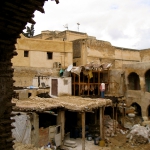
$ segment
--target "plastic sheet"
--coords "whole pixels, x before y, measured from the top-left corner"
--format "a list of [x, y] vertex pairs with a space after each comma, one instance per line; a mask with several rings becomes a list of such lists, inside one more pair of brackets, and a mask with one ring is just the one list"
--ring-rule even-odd
[[11, 119], [16, 119], [14, 120], [16, 121], [11, 124], [16, 128], [12, 129], [12, 135], [15, 139], [15, 143], [16, 142], [27, 144], [30, 144], [31, 142], [31, 125], [30, 120], [28, 115], [17, 115]]

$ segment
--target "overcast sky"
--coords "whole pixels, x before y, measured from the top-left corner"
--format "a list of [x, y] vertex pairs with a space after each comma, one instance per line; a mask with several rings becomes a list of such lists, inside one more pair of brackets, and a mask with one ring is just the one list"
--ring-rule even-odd
[[150, 0], [59, 0], [61, 3], [57, 4], [53, 1], [50, 0], [44, 4], [45, 15], [37, 11], [36, 10], [34, 20], [36, 21], [35, 28], [35, 35], [40, 33], [44, 30], [53, 30], [53, 31], [57, 30], [62, 31], [67, 29], [63, 26], [68, 24], [69, 30], [78, 31], [78, 27], [77, 23], [80, 23], [79, 28], [79, 32], [84, 32], [91, 36], [95, 36], [99, 40], [109, 41], [113, 46], [116, 46], [128, 48], [143, 49], [150, 48]]

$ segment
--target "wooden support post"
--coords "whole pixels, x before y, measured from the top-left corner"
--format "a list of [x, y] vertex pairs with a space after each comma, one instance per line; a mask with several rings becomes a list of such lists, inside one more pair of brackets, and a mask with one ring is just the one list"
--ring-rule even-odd
[[116, 105], [116, 109], [115, 116], [116, 114], [115, 121], [116, 119], [115, 124], [115, 135], [117, 132], [116, 131], [116, 127], [117, 115], [117, 103]]
[[99, 91], [100, 81], [100, 71], [98, 71], [98, 95], [100, 95], [100, 89]]
[[99, 117], [100, 123], [100, 135], [101, 139], [104, 139], [103, 134], [103, 109], [104, 108], [100, 107], [99, 111], [99, 115], [100, 119]]
[[114, 103], [113, 105], [113, 132], [114, 130]]
[[74, 83], [73, 81], [74, 85], [74, 97], [75, 95], [75, 75], [77, 74], [73, 73], [74, 75]]
[[88, 95], [89, 97], [89, 92], [90, 88], [89, 87], [90, 87], [89, 82], [89, 76], [88, 78]]
[[65, 124], [65, 111], [61, 111], [61, 133], [62, 145], [64, 142], [64, 138], [65, 130], [64, 132]]
[[79, 80], [79, 97], [81, 95], [80, 92], [80, 75], [78, 76]]
[[65, 123], [65, 111], [63, 110], [59, 110], [58, 112], [57, 121], [57, 125], [61, 125], [61, 132], [60, 130], [61, 134], [61, 142], [62, 140], [61, 146], [62, 146], [64, 141], [64, 137], [65, 131], [64, 133]]
[[85, 150], [85, 112], [83, 112], [82, 115], [82, 150]]

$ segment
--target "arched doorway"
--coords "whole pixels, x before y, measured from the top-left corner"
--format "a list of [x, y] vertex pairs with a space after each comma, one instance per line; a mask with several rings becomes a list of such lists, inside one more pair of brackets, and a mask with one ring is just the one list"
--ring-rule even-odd
[[145, 86], [147, 87], [145, 87], [147, 92], [150, 92], [150, 70], [148, 70], [145, 74]]
[[150, 121], [150, 104], [147, 109], [148, 113], [148, 118]]
[[140, 82], [139, 75], [133, 72], [129, 74], [128, 79], [129, 84], [128, 87], [129, 90], [140, 90], [141, 89], [140, 86]]
[[138, 116], [142, 116], [141, 110], [141, 106], [137, 103], [135, 102], [130, 105], [135, 108], [136, 115]]

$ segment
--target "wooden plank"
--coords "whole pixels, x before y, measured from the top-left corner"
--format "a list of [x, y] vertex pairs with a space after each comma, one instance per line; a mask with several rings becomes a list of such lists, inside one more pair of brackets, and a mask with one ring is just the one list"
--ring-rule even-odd
[[83, 112], [82, 115], [82, 150], [85, 150], [85, 112]]

